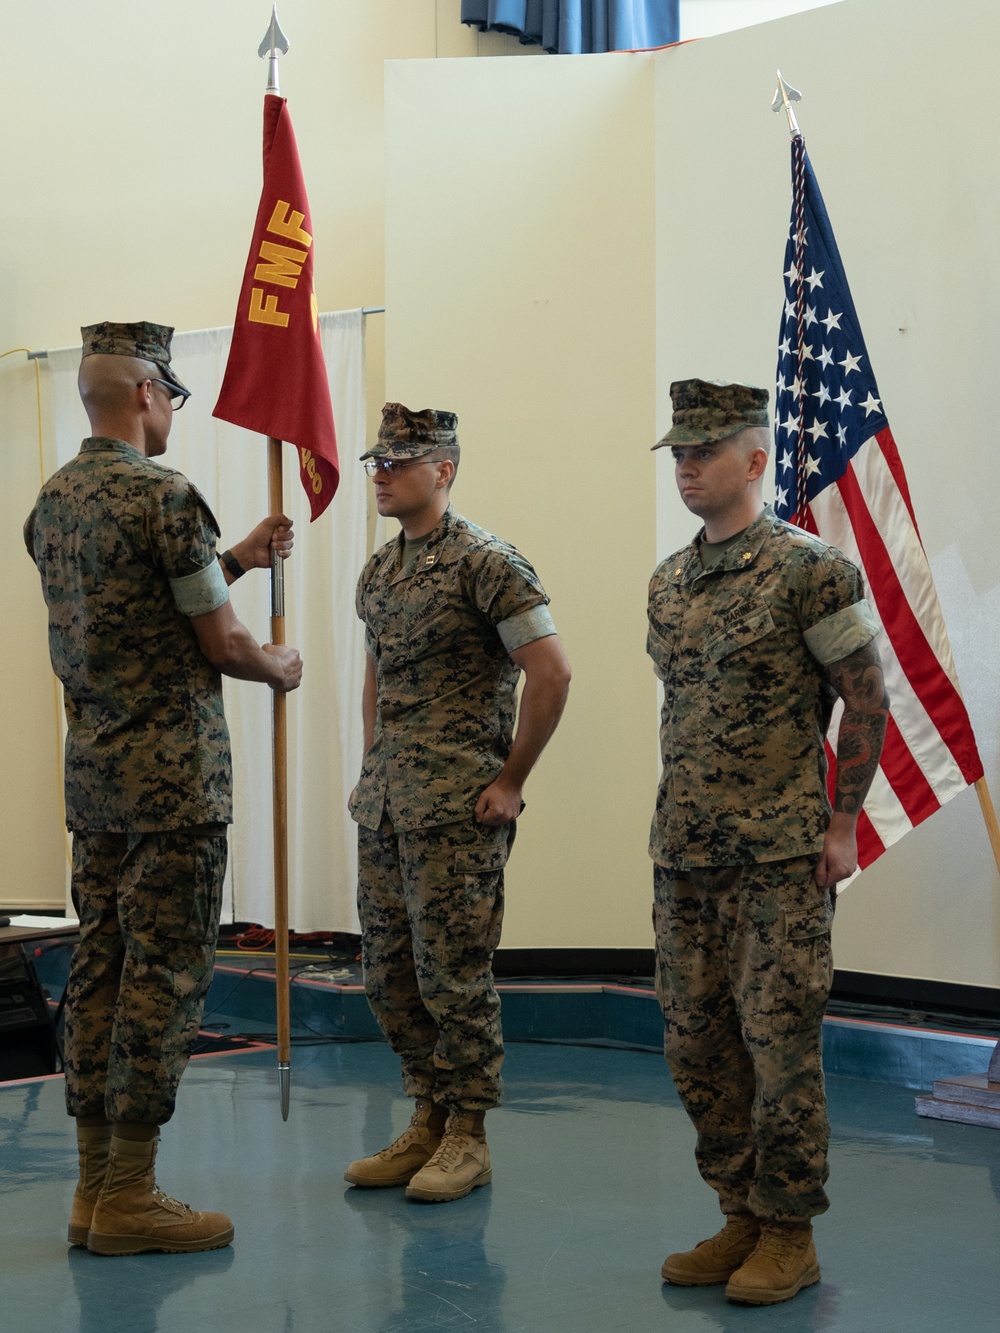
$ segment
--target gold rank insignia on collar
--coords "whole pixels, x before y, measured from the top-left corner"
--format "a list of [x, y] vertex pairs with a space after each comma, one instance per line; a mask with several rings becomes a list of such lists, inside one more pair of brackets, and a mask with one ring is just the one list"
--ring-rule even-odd
[[430, 568], [437, 562], [438, 556], [438, 552], [433, 552], [425, 556], [424, 563], [424, 568]]

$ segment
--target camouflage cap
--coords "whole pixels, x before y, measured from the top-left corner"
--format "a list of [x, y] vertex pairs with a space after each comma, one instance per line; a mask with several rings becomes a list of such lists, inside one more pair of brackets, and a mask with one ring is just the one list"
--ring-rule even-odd
[[361, 457], [362, 461], [369, 458], [403, 459], [420, 457], [439, 448], [457, 446], [457, 415], [451, 412], [428, 409], [413, 411], [398, 402], [386, 402], [376, 443]]
[[726, 383], [697, 379], [673, 382], [670, 391], [673, 408], [673, 424], [667, 434], [652, 447], [686, 446], [723, 440], [749, 428], [769, 426], [768, 403], [768, 390], [740, 383]]
[[104, 354], [128, 356], [153, 362], [159, 367], [166, 382], [185, 392], [189, 392], [170, 367], [170, 344], [174, 328], [144, 321], [131, 323], [105, 322], [81, 328], [83, 358], [93, 354]]

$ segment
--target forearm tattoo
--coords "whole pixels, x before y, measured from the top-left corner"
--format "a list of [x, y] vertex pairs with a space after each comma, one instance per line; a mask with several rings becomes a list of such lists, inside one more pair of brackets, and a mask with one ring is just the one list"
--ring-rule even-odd
[[837, 768], [834, 810], [853, 815], [859, 813], [878, 766], [886, 729], [889, 705], [879, 653], [873, 642], [826, 668], [829, 680], [845, 704], [837, 741]]

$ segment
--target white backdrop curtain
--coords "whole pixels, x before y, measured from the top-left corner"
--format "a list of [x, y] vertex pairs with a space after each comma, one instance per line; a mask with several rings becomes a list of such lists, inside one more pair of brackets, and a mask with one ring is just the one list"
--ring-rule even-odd
[[[289, 795], [289, 922], [295, 931], [358, 931], [355, 901], [356, 838], [345, 804], [359, 771], [363, 745], [361, 707], [364, 666], [363, 630], [354, 610], [354, 585], [366, 558], [366, 477], [357, 459], [364, 450], [364, 316], [359, 310], [320, 314], [321, 336], [331, 390], [342, 472], [338, 493], [324, 515], [311, 524], [293, 447], [284, 446], [284, 510], [295, 519], [295, 552], [286, 565], [286, 639], [301, 650], [305, 665], [303, 683], [288, 705]], [[204, 494], [222, 527], [222, 549], [243, 538], [267, 513], [266, 441], [261, 437], [211, 417], [228, 357], [231, 327], [174, 334], [171, 363], [193, 396], [174, 420], [164, 464], [182, 471]], [[234, 814], [223, 918], [273, 926], [270, 708], [272, 692], [264, 685], [226, 679], [224, 690], [234, 758]], [[80, 346], [50, 352], [45, 363], [47, 473], [74, 457], [90, 430], [77, 393]], [[235, 612], [262, 642], [269, 638], [269, 579], [265, 571], [252, 571], [230, 589]]]

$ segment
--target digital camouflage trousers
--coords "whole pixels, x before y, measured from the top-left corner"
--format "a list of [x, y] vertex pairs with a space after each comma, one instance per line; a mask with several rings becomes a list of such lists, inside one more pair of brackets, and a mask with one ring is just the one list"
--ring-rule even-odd
[[725, 1214], [749, 1211], [764, 1219], [803, 1220], [826, 1211], [828, 1125], [821, 1054], [821, 1025], [832, 979], [831, 932], [833, 906], [829, 891], [814, 884], [815, 856], [768, 863], [676, 871], [654, 866], [654, 924], [657, 952], [657, 986], [665, 1021], [665, 1056], [682, 1102], [698, 1132], [696, 1159], [703, 1178], [718, 1194]]
[[72, 1116], [104, 1116], [111, 1121], [163, 1125], [173, 1114], [177, 1088], [196, 1038], [213, 967], [227, 857], [226, 826], [211, 825], [200, 828], [148, 833], [79, 832], [74, 835], [72, 892], [80, 923], [80, 939], [71, 964], [65, 1014], [66, 1107]]
[[365, 990], [372, 1012], [395, 1053], [401, 1057], [405, 1093], [464, 1110], [485, 1110], [498, 1104], [502, 1094], [500, 1071], [503, 1060], [500, 1002], [493, 983], [492, 958], [500, 939], [503, 910], [503, 872], [514, 825], [488, 829], [471, 821], [398, 834], [387, 817], [376, 832], [359, 826], [359, 905]]

